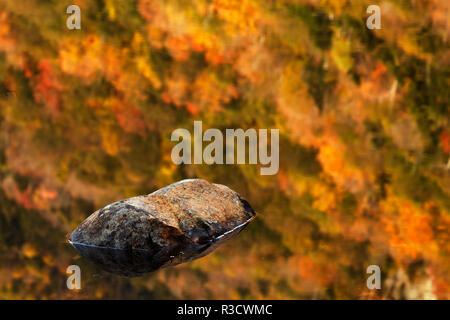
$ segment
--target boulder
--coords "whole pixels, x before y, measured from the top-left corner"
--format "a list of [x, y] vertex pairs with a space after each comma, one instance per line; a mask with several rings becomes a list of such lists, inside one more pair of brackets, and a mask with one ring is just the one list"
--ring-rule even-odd
[[201, 257], [214, 250], [217, 246], [235, 236], [256, 216], [249, 203], [238, 194], [224, 185], [214, 184], [201, 179], [181, 180], [147, 195], [134, 197], [116, 202], [96, 211], [79, 225], [70, 236], [69, 241], [82, 255], [92, 260], [108, 271], [127, 276], [137, 276], [160, 268], [174, 265]]

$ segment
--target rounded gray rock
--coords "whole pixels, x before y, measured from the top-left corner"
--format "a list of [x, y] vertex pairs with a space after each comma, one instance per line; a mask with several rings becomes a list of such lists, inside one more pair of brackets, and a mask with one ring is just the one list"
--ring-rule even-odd
[[224, 185], [214, 184], [201, 179], [191, 179], [180, 181], [158, 190], [148, 195], [134, 197], [116, 202], [96, 211], [79, 225], [70, 236], [69, 241], [82, 255], [95, 262], [107, 271], [127, 276], [137, 276], [160, 268], [174, 265], [201, 257], [214, 250], [217, 246], [238, 234], [255, 216], [254, 210], [240, 195]]

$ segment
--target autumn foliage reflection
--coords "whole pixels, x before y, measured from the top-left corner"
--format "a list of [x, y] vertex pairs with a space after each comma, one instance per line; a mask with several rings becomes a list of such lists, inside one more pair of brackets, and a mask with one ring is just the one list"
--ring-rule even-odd
[[[450, 50], [450, 2], [381, 0], [382, 30], [369, 30], [365, 27], [366, 7], [374, 1], [312, 0], [257, 1], [253, 0], [137, 0], [74, 0], [82, 9], [82, 30], [69, 31], [65, 26], [65, 3], [59, 1], [5, 0], [0, 3], [0, 199], [0, 298], [236, 298], [271, 299], [350, 298], [450, 298]], [[196, 177], [227, 185], [247, 198], [259, 215], [246, 232], [208, 257], [132, 280], [101, 273], [65, 244], [66, 235], [93, 211], [116, 200], [150, 192], [180, 179]], [[178, 127], [190, 128], [194, 120], [202, 120], [204, 128], [280, 128], [280, 172], [275, 176], [260, 176], [257, 166], [195, 165], [178, 166], [172, 163], [170, 133]], [[81, 265], [83, 289], [75, 294], [65, 287], [66, 267], [71, 264]], [[383, 283], [381, 291], [366, 289], [366, 267], [373, 264], [381, 266]]]

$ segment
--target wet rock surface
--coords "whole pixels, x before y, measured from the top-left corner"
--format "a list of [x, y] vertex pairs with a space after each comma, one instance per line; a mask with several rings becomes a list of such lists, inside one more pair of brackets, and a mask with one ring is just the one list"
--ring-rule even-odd
[[199, 179], [191, 179], [178, 182], [158, 190], [151, 194], [122, 200], [111, 204], [95, 212], [80, 224], [72, 233], [69, 240], [80, 254], [96, 263], [106, 271], [126, 276], [138, 276], [162, 268], [199, 258], [209, 253], [222, 243], [237, 235], [254, 217], [255, 213], [249, 204], [235, 192], [226, 186], [215, 184]]

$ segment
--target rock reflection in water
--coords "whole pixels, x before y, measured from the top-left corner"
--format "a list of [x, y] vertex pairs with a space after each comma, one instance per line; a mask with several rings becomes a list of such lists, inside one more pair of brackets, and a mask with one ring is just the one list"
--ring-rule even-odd
[[137, 277], [165, 267], [173, 266], [200, 258], [210, 253], [223, 243], [237, 235], [248, 223], [248, 222], [232, 231], [206, 244], [201, 245], [192, 243], [180, 251], [180, 246], [174, 246], [170, 248], [164, 247], [157, 251], [152, 251], [140, 249], [122, 249], [103, 247], [83, 244], [69, 241], [72, 246], [85, 258], [91, 261], [104, 271], [118, 275], [128, 277]]

